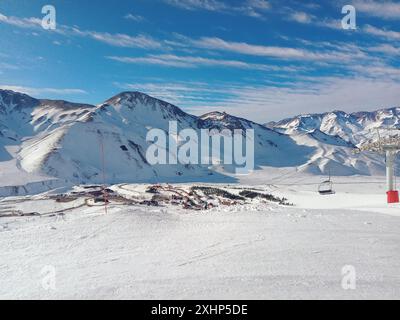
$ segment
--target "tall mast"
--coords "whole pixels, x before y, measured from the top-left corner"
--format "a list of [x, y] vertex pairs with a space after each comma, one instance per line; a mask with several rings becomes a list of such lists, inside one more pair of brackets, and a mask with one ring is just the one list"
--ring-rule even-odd
[[[399, 192], [395, 188], [394, 177], [395, 173], [394, 170], [394, 166], [396, 155], [400, 150], [400, 139], [398, 134], [392, 136], [388, 135], [383, 138], [380, 133], [379, 128], [377, 128], [377, 134], [379, 140], [362, 144], [356, 151], [356, 153], [366, 152], [366, 151], [379, 153], [385, 155], [386, 159], [386, 171], [387, 189], [387, 193], [388, 203], [399, 203]], [[383, 129], [389, 130], [391, 129], [385, 128], [380, 128]], [[396, 128], [395, 130], [400, 130]]]

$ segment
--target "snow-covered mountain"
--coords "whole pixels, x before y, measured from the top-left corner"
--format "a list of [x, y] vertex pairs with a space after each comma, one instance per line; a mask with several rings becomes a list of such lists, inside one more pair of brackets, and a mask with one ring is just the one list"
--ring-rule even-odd
[[[26, 95], [9, 91], [0, 91], [0, 103], [2, 112], [0, 116], [2, 161], [9, 160], [10, 155], [6, 147], [12, 145], [18, 146], [16, 157], [21, 168], [30, 173], [38, 173], [71, 181], [75, 183], [100, 183], [104, 178], [107, 182], [180, 181], [201, 180], [212, 175], [214, 181], [224, 178], [230, 181], [235, 180], [209, 170], [218, 168], [199, 165], [150, 165], [146, 159], [146, 151], [149, 145], [145, 138], [149, 129], [156, 128], [168, 132], [170, 121], [177, 121], [178, 130], [189, 128], [196, 130], [200, 138], [200, 129], [218, 130], [255, 129], [255, 166], [296, 166], [302, 164], [312, 152], [310, 148], [297, 145], [292, 138], [264, 127], [256, 123], [224, 114], [214, 113], [199, 117], [190, 115], [173, 105], [138, 92], [124, 92], [97, 106], [70, 103], [65, 101], [39, 100]], [[233, 172], [234, 166], [218, 166], [222, 171]]]
[[63, 101], [37, 100], [22, 94], [6, 91], [0, 91], [0, 103], [1, 153], [3, 160], [8, 160], [6, 146], [19, 144], [20, 148], [17, 153], [18, 165], [24, 170], [31, 173], [40, 173], [74, 182], [100, 182], [104, 179], [108, 182], [137, 181], [137, 182], [168, 179], [173, 181], [177, 176], [183, 180], [189, 176], [204, 176], [207, 169], [188, 165], [152, 166], [146, 160], [147, 143], [146, 139], [147, 129], [158, 128], [168, 131], [169, 121], [177, 121], [181, 128], [198, 127], [198, 119], [167, 103], [136, 92], [119, 94], [99, 106], [75, 104]]
[[352, 149], [366, 141], [373, 140], [377, 138], [376, 128], [400, 128], [400, 108], [391, 108], [389, 109], [383, 109], [371, 112], [362, 112], [348, 113], [341, 111], [335, 111], [326, 113], [301, 115], [276, 122], [267, 123], [265, 126], [279, 132], [287, 134], [294, 138], [299, 144], [314, 145], [318, 148], [318, 152], [311, 160], [313, 165], [318, 167], [318, 169], [309, 169], [313, 172], [321, 172], [325, 173], [329, 170], [335, 174], [381, 174], [384, 170], [384, 158], [380, 155], [370, 153], [366, 153], [359, 155], [354, 155]]
[[264, 166], [281, 167], [295, 167], [304, 164], [307, 160], [314, 153], [314, 148], [302, 145], [298, 145], [294, 139], [289, 136], [270, 129], [264, 126], [248, 120], [230, 115], [226, 113], [216, 112], [212, 112], [199, 117], [202, 120], [201, 127], [211, 130], [215, 129], [219, 131], [226, 130], [232, 131], [238, 129], [244, 131], [247, 129], [254, 129], [255, 160], [256, 168]]
[[383, 125], [398, 125], [399, 109], [380, 110], [374, 113], [361, 113], [347, 114], [343, 112], [336, 112], [319, 115], [300, 116], [264, 126], [248, 120], [217, 112], [209, 113], [199, 117], [188, 114], [173, 105], [139, 92], [124, 92], [115, 96], [98, 106], [55, 100], [45, 100], [35, 99], [27, 95], [10, 91], [0, 90], [0, 163], [15, 161], [17, 167], [25, 172], [61, 179], [73, 183], [102, 183], [105, 179], [107, 183], [132, 182], [153, 182], [226, 181], [236, 181], [225, 174], [233, 170], [233, 166], [175, 165], [150, 165], [146, 159], [146, 151], [149, 145], [145, 138], [149, 129], [156, 128], [168, 132], [170, 121], [177, 121], [179, 131], [190, 127], [200, 133], [200, 129], [216, 130], [254, 129], [255, 149], [255, 168], [259, 169], [265, 166], [277, 168], [288, 167], [317, 174], [325, 174], [329, 171], [338, 175], [365, 174], [384, 173], [384, 159], [378, 155], [368, 154], [356, 155], [352, 153], [354, 146], [364, 138], [369, 129]]
[[318, 130], [330, 136], [335, 136], [355, 145], [357, 145], [367, 138], [371, 137], [371, 133], [375, 134], [374, 129], [383, 127], [396, 128], [400, 128], [400, 108], [391, 108], [389, 109], [383, 109], [371, 112], [364, 112], [346, 113], [342, 111], [335, 111], [326, 113], [316, 114], [300, 115], [295, 117], [282, 120], [282, 121], [269, 123], [265, 126], [287, 134], [302, 132], [312, 132]]

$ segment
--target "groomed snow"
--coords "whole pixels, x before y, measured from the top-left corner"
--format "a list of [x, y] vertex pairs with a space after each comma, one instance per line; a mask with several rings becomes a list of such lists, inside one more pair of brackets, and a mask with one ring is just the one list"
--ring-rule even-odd
[[[66, 210], [64, 215], [23, 217], [0, 217], [0, 298], [39, 299], [126, 299], [309, 299], [400, 299], [400, 205], [389, 206], [385, 204], [383, 177], [350, 177], [334, 178], [337, 195], [322, 197], [314, 189], [321, 178], [295, 175], [285, 179], [283, 175], [272, 177], [266, 172], [245, 178], [240, 183], [287, 197], [294, 207], [285, 207], [274, 204], [256, 204], [234, 207], [224, 207], [206, 211], [194, 212], [168, 206], [163, 208], [153, 207], [110, 205], [106, 215], [103, 207], [83, 207], [70, 211]], [[21, 198], [7, 198], [0, 202], [0, 213], [15, 208], [45, 213], [81, 206], [79, 200], [72, 203], [56, 203], [37, 196]], [[356, 290], [343, 290], [341, 269], [346, 265], [353, 265], [356, 271]], [[56, 290], [45, 290], [42, 285], [44, 276], [41, 272], [45, 266], [54, 266], [56, 271]], [[262, 181], [276, 181], [275, 185], [263, 185]]]

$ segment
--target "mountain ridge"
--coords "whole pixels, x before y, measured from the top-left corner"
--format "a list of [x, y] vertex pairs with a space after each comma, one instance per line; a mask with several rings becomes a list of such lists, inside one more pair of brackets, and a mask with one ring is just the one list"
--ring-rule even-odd
[[400, 107], [392, 107], [385, 109], [379, 109], [372, 111], [360, 111], [349, 113], [339, 110], [322, 113], [304, 114], [284, 119], [279, 121], [266, 123], [265, 126], [283, 133], [292, 134], [302, 132], [310, 132], [316, 129], [329, 135], [337, 135], [349, 142], [356, 145], [360, 144], [362, 141], [371, 137], [368, 131], [383, 127], [396, 128], [400, 128]]
[[[168, 132], [170, 121], [177, 121], [179, 130], [189, 128], [198, 131], [202, 129], [217, 130], [253, 129], [255, 133], [255, 170], [265, 167], [283, 168], [288, 167], [315, 174], [325, 174], [333, 168], [336, 174], [340, 175], [384, 173], [384, 162], [375, 155], [367, 154], [355, 155], [351, 152], [361, 140], [368, 137], [366, 131], [383, 123], [391, 123], [397, 126], [400, 122], [400, 108], [386, 109], [374, 112], [358, 112], [351, 114], [340, 111], [321, 114], [303, 115], [264, 125], [222, 112], [212, 112], [199, 116], [189, 114], [172, 104], [137, 91], [119, 93], [99, 105], [74, 103], [62, 100], [35, 99], [27, 95], [11, 91], [0, 90], [0, 155], [0, 162], [14, 159], [19, 167], [29, 173], [39, 173], [77, 183], [100, 183], [103, 170], [108, 172], [107, 183], [162, 181], [200, 181], [207, 177], [215, 181], [236, 181], [232, 174], [234, 168], [230, 165], [211, 166], [191, 165], [149, 165], [146, 160], [146, 151], [149, 144], [146, 140], [148, 129], [155, 128]], [[103, 167], [101, 149], [106, 150], [106, 168]], [[13, 154], [8, 151], [11, 145], [16, 150]]]

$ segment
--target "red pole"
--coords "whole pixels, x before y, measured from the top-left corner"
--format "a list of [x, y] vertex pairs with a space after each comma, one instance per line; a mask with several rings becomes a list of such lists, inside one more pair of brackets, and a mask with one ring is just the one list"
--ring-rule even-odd
[[105, 158], [104, 145], [102, 137], [102, 135], [100, 139], [101, 151], [102, 164], [103, 182], [103, 192], [104, 206], [106, 216], [108, 212], [107, 210], [108, 200], [108, 195], [106, 189], [106, 185], [105, 166]]

